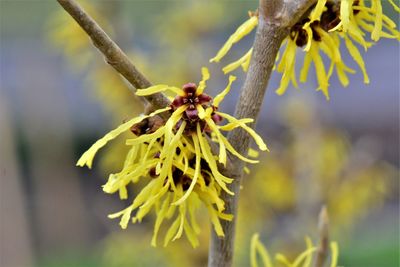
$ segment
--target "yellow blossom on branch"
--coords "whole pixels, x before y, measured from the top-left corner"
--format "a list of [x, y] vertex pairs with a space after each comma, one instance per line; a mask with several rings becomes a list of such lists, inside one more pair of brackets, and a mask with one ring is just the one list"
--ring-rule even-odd
[[[282, 95], [286, 90], [290, 83], [297, 88], [296, 59], [297, 50], [302, 47], [305, 54], [299, 78], [302, 83], [306, 82], [310, 66], [314, 63], [318, 86], [317, 90], [322, 91], [326, 98], [329, 99], [329, 81], [335, 69], [339, 80], [343, 86], [349, 85], [348, 73], [356, 73], [342, 61], [340, 46], [342, 39], [348, 51], [363, 73], [365, 83], [370, 83], [363, 58], [354, 42], [361, 46], [366, 50], [381, 38], [400, 39], [400, 33], [396, 28], [396, 24], [387, 16], [383, 14], [381, 0], [373, 0], [369, 6], [364, 1], [346, 0], [339, 1], [325, 0], [318, 0], [307, 17], [294, 25], [290, 30], [290, 35], [283, 41], [284, 51], [282, 57], [277, 62], [276, 71], [282, 73], [281, 81], [276, 93]], [[211, 62], [219, 62], [228, 52], [232, 46], [255, 29], [258, 24], [258, 12], [250, 14], [250, 18], [239, 27], [236, 32], [232, 34]], [[222, 71], [226, 74], [240, 67], [246, 72], [248, 68], [252, 54], [252, 48], [246, 54], [236, 61], [224, 67]], [[371, 33], [372, 43], [365, 39], [366, 31]], [[400, 8], [391, 0], [391, 4], [396, 11], [400, 13]], [[327, 68], [324, 63], [324, 57], [329, 59], [330, 64]]]
[[[251, 267], [257, 267], [261, 266], [266, 267], [271, 267], [280, 266], [282, 265], [286, 267], [311, 267], [313, 260], [313, 255], [318, 251], [318, 247], [314, 246], [310, 238], [306, 236], [305, 240], [307, 247], [307, 249], [296, 257], [293, 262], [289, 261], [286, 256], [280, 253], [276, 254], [275, 260], [275, 263], [272, 259], [269, 253], [262, 243], [259, 240], [259, 234], [254, 234], [251, 239], [250, 258]], [[339, 251], [337, 242], [331, 242], [330, 244], [331, 254], [329, 267], [337, 267], [337, 263], [338, 259]], [[261, 259], [261, 265], [259, 264], [258, 257]], [[276, 261], [279, 265], [275, 264]]]
[[[224, 236], [220, 220], [232, 220], [232, 215], [224, 214], [225, 204], [219, 197], [222, 189], [229, 194], [234, 194], [229, 190], [228, 185], [234, 179], [225, 176], [218, 170], [218, 164], [226, 165], [228, 152], [246, 162], [251, 163], [259, 162], [246, 157], [237, 152], [227, 139], [222, 132], [227, 132], [240, 127], [249, 133], [261, 150], [267, 150], [265, 143], [259, 135], [246, 124], [253, 122], [253, 119], [238, 119], [228, 114], [218, 111], [219, 105], [229, 92], [235, 77], [230, 75], [228, 84], [224, 90], [214, 98], [204, 93], [206, 82], [210, 77], [208, 69], [202, 68], [202, 79], [198, 85], [191, 83], [186, 84], [181, 88], [165, 85], [157, 85], [144, 89], [139, 89], [136, 95], [143, 96], [169, 90], [176, 94], [170, 106], [156, 111], [148, 115], [142, 115], [124, 123], [104, 136], [85, 152], [78, 161], [77, 165], [82, 166], [86, 165], [91, 168], [94, 157], [98, 150], [122, 133], [130, 130], [135, 134], [135, 138], [126, 139], [126, 144], [132, 147], [127, 155], [123, 168], [119, 173], [111, 174], [103, 189], [107, 193], [119, 193], [121, 199], [126, 199], [128, 195], [127, 186], [131, 183], [136, 183], [142, 178], [150, 178], [144, 187], [127, 208], [108, 217], [113, 218], [121, 217], [120, 226], [126, 228], [131, 217], [133, 223], [140, 221], [153, 209], [157, 216], [152, 244], [156, 245], [157, 236], [161, 225], [164, 220], [173, 220], [165, 236], [164, 245], [180, 237], [185, 233], [192, 245], [196, 246], [198, 242], [196, 237], [199, 231], [196, 223], [194, 214], [197, 209], [198, 203], [203, 203], [207, 209], [212, 223], [218, 236]], [[217, 143], [219, 147], [218, 157], [215, 155], [209, 141]], [[165, 121], [156, 117], [163, 112], [169, 112], [169, 118]], [[225, 118], [227, 122], [224, 126], [220, 124]], [[253, 152], [248, 156], [252, 157], [258, 153]], [[136, 214], [131, 216], [135, 210]]]

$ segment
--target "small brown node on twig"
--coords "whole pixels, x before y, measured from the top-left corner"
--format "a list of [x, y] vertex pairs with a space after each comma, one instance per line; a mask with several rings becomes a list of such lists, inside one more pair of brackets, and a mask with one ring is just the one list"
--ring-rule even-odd
[[254, 11], [248, 11], [249, 18], [250, 17], [254, 17], [254, 16], [258, 17], [259, 15], [259, 10], [257, 9]]

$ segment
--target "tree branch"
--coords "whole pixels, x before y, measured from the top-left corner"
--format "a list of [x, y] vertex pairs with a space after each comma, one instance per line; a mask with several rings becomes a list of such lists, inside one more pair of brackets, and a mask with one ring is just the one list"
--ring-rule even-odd
[[329, 247], [329, 219], [327, 210], [325, 206], [323, 206], [320, 212], [318, 221], [319, 239], [318, 249], [314, 263], [313, 267], [323, 267], [324, 264], [328, 255]]
[[[75, 0], [57, 0], [59, 3], [74, 19], [88, 35], [91, 39], [93, 43], [105, 57], [107, 63], [113, 67], [118, 72], [136, 89], [146, 88], [152, 85], [146, 78], [132, 63], [124, 52], [119, 47], [89, 15], [85, 11]], [[170, 101], [162, 93], [159, 93], [144, 97], [155, 109], [163, 108], [169, 105]]]
[[[236, 107], [235, 118], [253, 118], [257, 120], [276, 57], [282, 42], [289, 33], [289, 29], [303, 16], [317, 0], [294, 0], [290, 1], [264, 0], [260, 0], [259, 9], [259, 22], [255, 39], [253, 46], [253, 53], [248, 72]], [[223, 192], [221, 197], [224, 201], [226, 206], [226, 213], [235, 215], [233, 221], [222, 221], [222, 226], [225, 234], [225, 238], [220, 238], [212, 231], [211, 235], [208, 267], [228, 267], [232, 265], [234, 248], [235, 230], [239, 192], [244, 165], [242, 161], [236, 158], [231, 157], [231, 167], [221, 171], [227, 176], [235, 179], [230, 188], [236, 195], [232, 196]], [[229, 141], [239, 153], [246, 154], [249, 148], [250, 140], [250, 136], [242, 128], [238, 128], [227, 137]]]

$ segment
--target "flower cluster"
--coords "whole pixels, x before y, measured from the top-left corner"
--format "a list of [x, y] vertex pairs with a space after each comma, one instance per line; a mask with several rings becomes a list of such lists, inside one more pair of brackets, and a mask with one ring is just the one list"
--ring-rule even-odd
[[[280, 95], [285, 92], [290, 82], [297, 88], [297, 76], [295, 70], [297, 49], [302, 47], [305, 52], [304, 60], [299, 77], [300, 82], [306, 82], [311, 63], [314, 63], [318, 84], [318, 90], [322, 91], [326, 98], [329, 99], [329, 81], [335, 69], [342, 86], [347, 86], [349, 82], [347, 73], [356, 73], [341, 60], [340, 44], [344, 41], [346, 48], [363, 73], [365, 83], [369, 83], [369, 79], [362, 56], [355, 43], [361, 46], [365, 51], [381, 38], [400, 39], [400, 33], [396, 29], [396, 24], [387, 16], [383, 14], [381, 0], [374, 0], [368, 5], [364, 0], [344, 0], [340, 1], [324, 0], [318, 0], [308, 17], [295, 24], [290, 30], [290, 34], [284, 41], [285, 49], [280, 60], [278, 55], [276, 70], [282, 74], [281, 83], [276, 92]], [[250, 13], [250, 19], [241, 25], [234, 34], [230, 37], [211, 62], [219, 62], [227, 53], [232, 46], [258, 26], [258, 17], [257, 13]], [[223, 68], [224, 73], [228, 73], [240, 67], [247, 72], [252, 52], [251, 48], [243, 57]], [[321, 51], [330, 61], [329, 69], [325, 67]], [[400, 8], [391, 0], [389, 1], [395, 10], [400, 13]], [[366, 32], [370, 33], [371, 42], [366, 40]]]
[[[127, 208], [108, 217], [113, 218], [121, 217], [120, 226], [125, 229], [132, 216], [132, 223], [141, 221], [153, 209], [157, 216], [155, 224], [152, 245], [156, 245], [157, 236], [161, 225], [164, 220], [172, 220], [171, 224], [165, 235], [164, 244], [181, 237], [184, 232], [193, 246], [198, 245], [197, 236], [200, 229], [196, 222], [195, 213], [200, 203], [204, 204], [207, 209], [217, 235], [223, 236], [224, 234], [219, 220], [231, 220], [233, 216], [224, 213], [225, 204], [220, 197], [222, 189], [229, 194], [234, 194], [229, 190], [228, 185], [233, 179], [222, 174], [218, 168], [218, 164], [226, 165], [228, 159], [227, 152], [250, 164], [259, 162], [244, 156], [237, 152], [222, 133], [241, 127], [251, 135], [261, 150], [268, 150], [261, 137], [251, 128], [247, 124], [253, 122], [253, 119], [237, 119], [225, 113], [218, 111], [219, 105], [229, 91], [233, 82], [236, 78], [230, 75], [227, 87], [214, 98], [204, 93], [206, 82], [210, 77], [208, 69], [202, 67], [202, 74], [203, 78], [198, 85], [191, 83], [186, 84], [181, 88], [165, 85], [157, 85], [144, 89], [139, 89], [136, 94], [140, 96], [150, 95], [158, 92], [171, 91], [176, 95], [169, 107], [157, 110], [150, 114], [134, 118], [113, 130], [99, 140], [79, 158], [77, 165], [91, 167], [93, 159], [98, 150], [120, 134], [129, 130], [136, 136], [126, 140], [126, 144], [131, 147], [124, 164], [123, 168], [119, 173], [111, 174], [103, 189], [107, 193], [119, 192], [120, 198], [125, 200], [128, 196], [127, 186], [132, 183], [137, 183], [141, 178], [147, 179], [144, 187]], [[156, 117], [165, 112], [169, 112], [169, 118], [165, 121]], [[213, 144], [217, 144], [219, 148], [218, 157], [214, 156]], [[222, 126], [221, 123], [224, 119], [228, 122]], [[131, 216], [135, 210], [136, 214]]]
[[[296, 257], [292, 263], [287, 259], [285, 255], [278, 253], [275, 258], [277, 260], [274, 262], [271, 258], [270, 254], [264, 246], [259, 240], [259, 234], [254, 234], [251, 240], [250, 259], [251, 267], [255, 267], [259, 266], [257, 258], [258, 254], [262, 262], [261, 266], [268, 267], [272, 267], [276, 266], [275, 262], [281, 266], [290, 267], [300, 267], [298, 266], [308, 267], [312, 266], [313, 259], [313, 255], [320, 249], [313, 244], [312, 240], [308, 237], [305, 238], [307, 249]], [[331, 254], [329, 267], [337, 267], [339, 251], [339, 248], [337, 242], [331, 242], [330, 244]]]

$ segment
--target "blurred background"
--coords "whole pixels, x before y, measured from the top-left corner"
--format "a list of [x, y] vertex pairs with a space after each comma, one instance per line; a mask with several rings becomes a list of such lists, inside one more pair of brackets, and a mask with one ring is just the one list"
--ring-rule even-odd
[[[92, 171], [74, 166], [78, 158], [92, 143], [125, 120], [142, 112], [141, 103], [129, 92], [129, 87], [105, 62], [73, 20], [53, 1], [0, 0], [0, 178], [0, 267], [127, 266], [206, 266], [209, 226], [202, 230], [199, 248], [193, 250], [186, 239], [177, 240], [166, 248], [151, 248], [150, 243], [154, 217], [121, 231], [117, 221], [107, 219], [107, 214], [117, 211], [128, 205], [116, 196], [103, 193], [101, 188], [109, 173], [120, 169], [126, 151], [121, 137], [99, 153]], [[304, 250], [304, 235], [317, 240], [317, 216], [322, 205], [326, 204], [330, 217], [331, 238], [340, 243], [340, 265], [350, 267], [399, 267], [399, 43], [391, 40], [382, 40], [364, 55], [371, 82], [364, 86], [360, 73], [352, 75], [349, 88], [342, 88], [335, 76], [330, 84], [331, 101], [327, 102], [321, 92], [316, 92], [315, 75], [310, 75], [309, 83], [301, 85], [301, 89], [290, 88], [282, 98], [274, 93], [281, 76], [275, 73], [271, 79], [257, 127], [272, 152], [260, 155], [262, 164], [250, 167], [251, 173], [245, 177], [241, 194], [235, 266], [249, 266], [249, 247], [251, 234], [260, 232], [262, 241], [273, 255], [278, 252], [295, 255]], [[248, 50], [254, 37], [250, 36], [234, 47], [221, 66], [207, 63], [226, 39], [247, 17], [247, 11], [257, 8], [257, 1], [171, 1], [80, 1], [131, 58], [135, 64], [154, 83], [181, 84], [199, 81], [201, 66], [210, 66], [212, 75], [208, 88], [211, 95], [218, 93], [228, 81], [219, 69]], [[220, 109], [232, 114], [244, 74], [237, 70], [238, 80]], [[344, 62], [357, 69], [356, 65], [344, 51]], [[385, 4], [388, 15], [398, 21], [391, 8]]]

